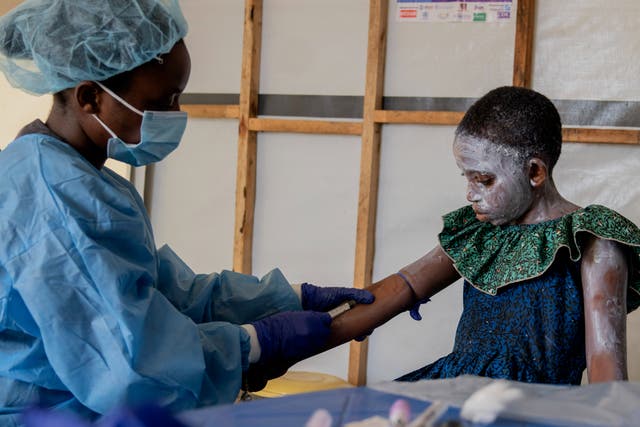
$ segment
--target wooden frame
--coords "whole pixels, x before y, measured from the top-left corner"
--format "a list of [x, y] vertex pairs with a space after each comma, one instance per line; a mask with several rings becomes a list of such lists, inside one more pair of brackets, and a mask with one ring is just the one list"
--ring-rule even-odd
[[362, 134], [362, 122], [341, 122], [321, 120], [298, 120], [276, 119], [253, 118], [249, 120], [249, 129], [256, 132], [287, 132], [300, 133], [323, 134], [358, 135]]
[[[353, 286], [362, 289], [372, 284], [372, 275], [375, 245], [375, 236], [381, 137], [381, 124], [375, 120], [376, 111], [381, 110], [384, 79], [388, 6], [388, 0], [371, 0], [370, 4], [365, 93], [364, 97], [359, 189], [354, 278]], [[348, 379], [351, 384], [358, 385], [366, 384], [368, 340], [361, 342], [351, 342], [350, 349]]]
[[[259, 85], [263, 0], [245, 0], [245, 10], [240, 98], [239, 105], [182, 105], [191, 117], [239, 119], [239, 128], [233, 268], [237, 272], [251, 273], [252, 257], [253, 222], [255, 205], [257, 148], [257, 132], [288, 132], [320, 134], [360, 135], [362, 139], [354, 282], [355, 287], [364, 288], [372, 282], [380, 154], [380, 132], [383, 124], [457, 125], [464, 113], [457, 111], [394, 111], [382, 109], [388, 6], [388, 0], [370, 0], [365, 94], [362, 120], [343, 122], [339, 121], [257, 118], [257, 108]], [[513, 85], [527, 87], [531, 85], [536, 0], [517, 0], [517, 8], [513, 71]], [[630, 129], [575, 127], [564, 127], [563, 138], [565, 142], [630, 144], [640, 144], [640, 130]], [[366, 383], [367, 341], [351, 344], [348, 377], [350, 384], [361, 385]]]
[[563, 141], [568, 142], [591, 143], [633, 144], [640, 144], [640, 130], [634, 129], [593, 128], [563, 127]]
[[518, 0], [517, 7], [514, 53], [513, 82], [513, 86], [531, 87], [532, 65], [532, 60], [535, 14], [535, 0]]
[[234, 271], [250, 274], [252, 269], [252, 249], [256, 186], [257, 146], [257, 133], [249, 128], [249, 121], [257, 116], [260, 64], [263, 0], [246, 0], [245, 7], [241, 85], [239, 104], [239, 128], [235, 219], [233, 265]]
[[240, 116], [240, 109], [239, 105], [218, 105], [194, 104], [188, 105], [186, 104], [181, 106], [181, 110], [188, 113], [189, 117], [196, 118], [223, 118], [238, 119]]

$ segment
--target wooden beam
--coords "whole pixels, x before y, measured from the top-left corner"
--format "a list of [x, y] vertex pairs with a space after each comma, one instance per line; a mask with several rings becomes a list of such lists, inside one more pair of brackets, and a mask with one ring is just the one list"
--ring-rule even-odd
[[362, 122], [343, 122], [319, 120], [272, 119], [258, 118], [251, 118], [249, 121], [249, 130], [257, 132], [276, 132], [299, 133], [324, 134], [355, 135], [362, 135]]
[[564, 127], [562, 131], [563, 133], [563, 142], [590, 143], [628, 144], [640, 144], [640, 129], [617, 129], [595, 128]]
[[535, 0], [518, 0], [517, 5], [516, 25], [514, 55], [513, 81], [513, 85], [530, 88], [531, 87], [533, 43], [535, 20]]
[[245, 8], [240, 96], [239, 103], [239, 131], [237, 169], [233, 267], [233, 271], [250, 274], [252, 269], [252, 247], [256, 190], [257, 134], [249, 129], [249, 120], [257, 115], [261, 46], [263, 0], [245, 0]]
[[[364, 288], [371, 285], [374, 253], [380, 153], [380, 139], [381, 124], [375, 122], [375, 112], [382, 107], [386, 45], [388, 0], [370, 0], [369, 21], [365, 92], [363, 106], [362, 136], [359, 193], [354, 276], [354, 287]], [[359, 342], [351, 342], [350, 349], [348, 380], [352, 385], [366, 385], [368, 341]]]
[[190, 118], [232, 118], [236, 119], [239, 118], [239, 105], [222, 105], [200, 104], [181, 104], [181, 110], [187, 112]]
[[380, 110], [376, 110], [374, 114], [374, 119], [376, 123], [399, 124], [417, 124], [440, 125], [457, 125], [460, 121], [464, 114], [464, 112], [445, 111], [402, 111]]

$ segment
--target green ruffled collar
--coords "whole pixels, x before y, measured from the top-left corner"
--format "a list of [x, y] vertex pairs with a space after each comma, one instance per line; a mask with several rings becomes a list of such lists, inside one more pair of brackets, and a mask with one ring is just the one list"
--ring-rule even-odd
[[630, 221], [616, 212], [600, 205], [591, 205], [559, 218], [535, 224], [496, 226], [477, 220], [471, 206], [467, 206], [445, 215], [443, 231], [439, 235], [441, 246], [452, 260], [461, 276], [478, 289], [494, 296], [501, 287], [540, 276], [551, 266], [560, 248], [567, 248], [571, 260], [580, 261], [581, 255], [579, 232], [587, 232], [604, 239], [616, 241], [631, 248], [633, 254], [631, 275], [627, 301], [627, 308], [629, 312], [640, 306], [640, 229]]

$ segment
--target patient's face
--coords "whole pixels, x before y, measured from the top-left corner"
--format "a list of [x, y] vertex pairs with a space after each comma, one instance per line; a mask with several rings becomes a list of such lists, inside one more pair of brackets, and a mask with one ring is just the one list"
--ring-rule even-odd
[[517, 151], [509, 147], [494, 144], [486, 140], [460, 134], [454, 141], [453, 150], [457, 165], [467, 180], [467, 199], [471, 204], [478, 220], [496, 225], [515, 224], [528, 211], [532, 204], [533, 196], [532, 188], [525, 170], [525, 161]]

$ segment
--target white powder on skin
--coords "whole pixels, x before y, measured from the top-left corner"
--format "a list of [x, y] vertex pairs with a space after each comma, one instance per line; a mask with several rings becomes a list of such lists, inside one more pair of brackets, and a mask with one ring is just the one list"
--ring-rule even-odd
[[531, 185], [525, 172], [523, 156], [512, 148], [498, 145], [486, 140], [460, 134], [455, 140], [453, 145], [456, 162], [468, 182], [467, 199], [471, 202], [479, 220], [497, 225], [517, 223], [518, 219], [524, 215], [531, 206], [533, 199], [533, 194]]

